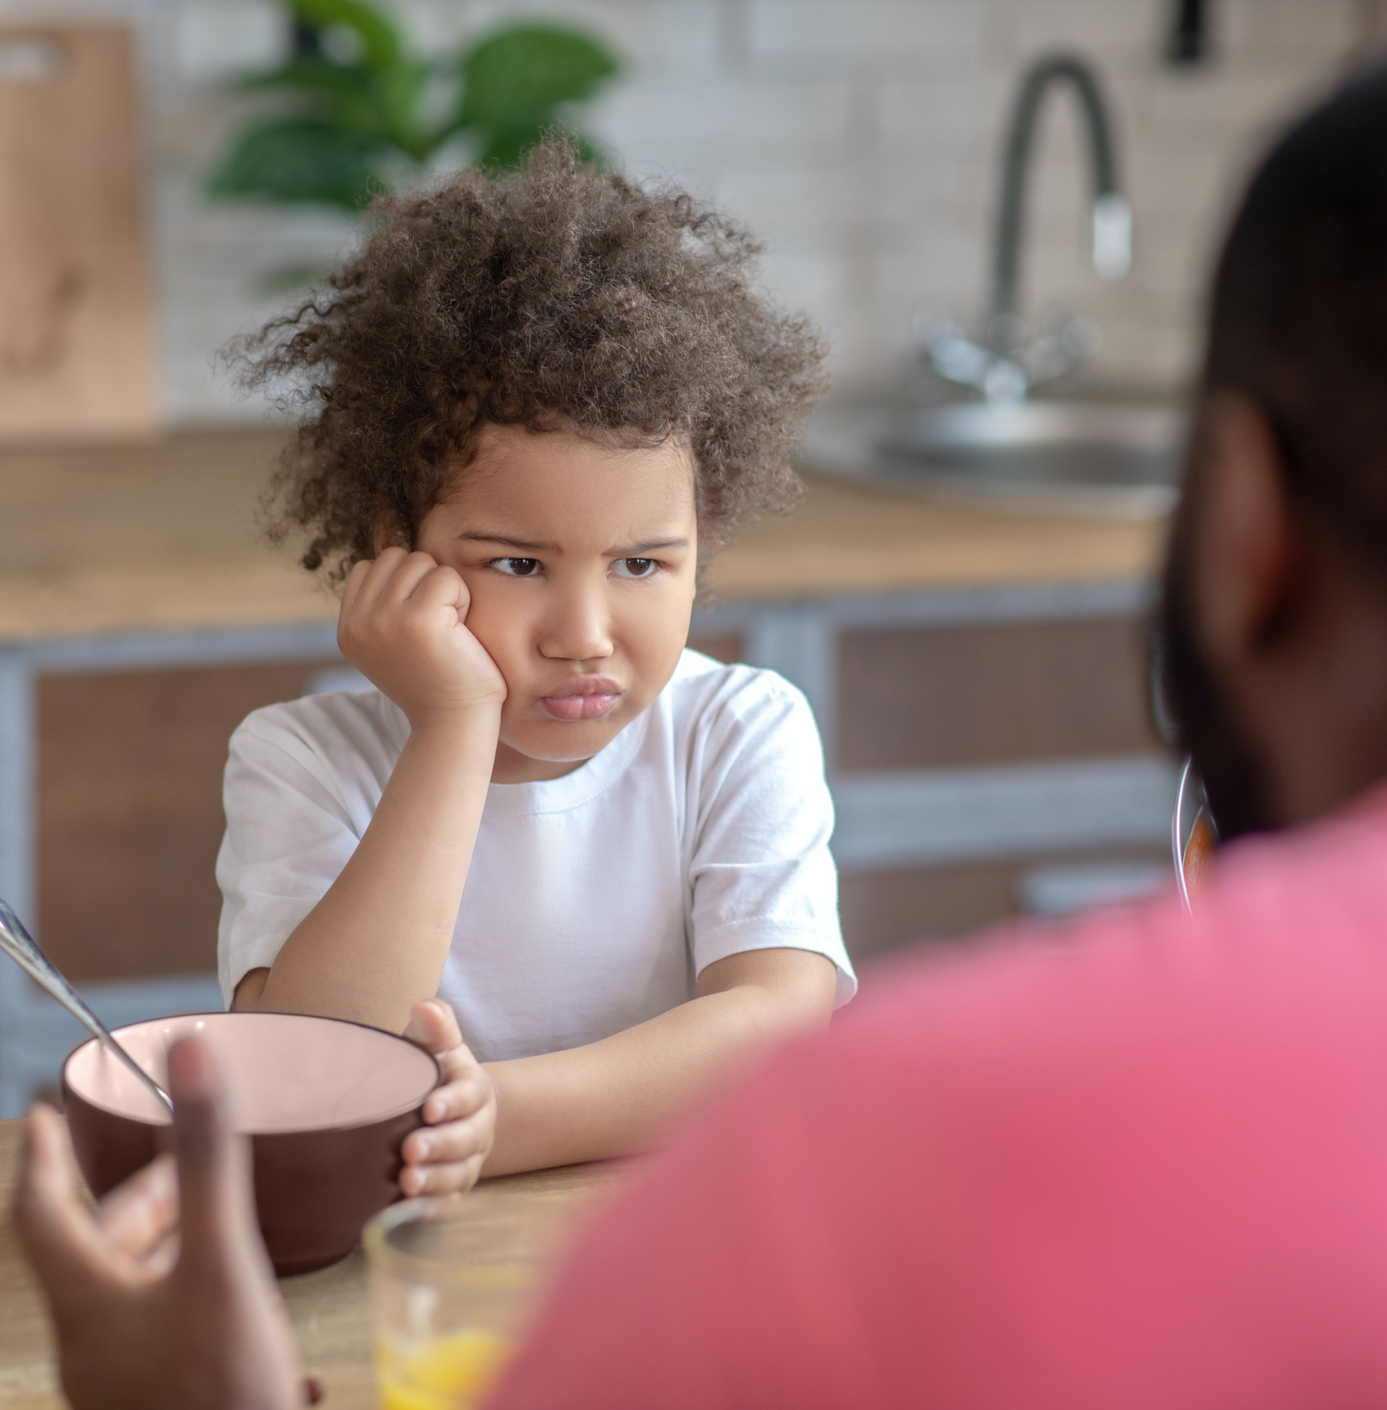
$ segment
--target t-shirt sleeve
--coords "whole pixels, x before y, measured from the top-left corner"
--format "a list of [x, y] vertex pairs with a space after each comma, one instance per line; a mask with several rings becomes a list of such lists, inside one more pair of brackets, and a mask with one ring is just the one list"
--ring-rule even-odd
[[856, 991], [856, 980], [842, 938], [838, 914], [836, 869], [828, 846], [835, 821], [818, 732], [809, 703], [797, 689], [767, 672], [757, 672], [754, 681], [709, 706], [692, 757], [698, 810], [690, 868], [692, 952], [696, 974], [717, 960], [754, 949], [796, 948], [826, 955], [837, 969], [836, 1006], [847, 1002]]
[[223, 897], [218, 940], [218, 973], [224, 1001], [229, 1007], [236, 985], [250, 969], [271, 966], [285, 940], [327, 892], [355, 850], [368, 818], [352, 818], [352, 809], [332, 784], [332, 775], [306, 742], [275, 722], [252, 716], [232, 737], [224, 781], [224, 802], [227, 826], [215, 869]]

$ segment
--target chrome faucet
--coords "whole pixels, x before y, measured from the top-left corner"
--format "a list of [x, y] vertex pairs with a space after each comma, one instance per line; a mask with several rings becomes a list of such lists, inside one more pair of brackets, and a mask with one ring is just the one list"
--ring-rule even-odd
[[1102, 335], [1091, 321], [1073, 316], [1051, 331], [1029, 341], [1017, 306], [1025, 191], [1037, 115], [1044, 95], [1054, 84], [1066, 81], [1074, 85], [1087, 121], [1094, 189], [1091, 231], [1093, 268], [1102, 279], [1121, 279], [1131, 266], [1131, 206], [1119, 192], [1110, 120], [1092, 67], [1074, 55], [1058, 54], [1041, 58], [1027, 70], [1013, 112], [1006, 144], [993, 261], [993, 287], [985, 336], [981, 343], [969, 340], [951, 320], [933, 323], [925, 333], [925, 350], [934, 369], [946, 379], [981, 390], [989, 401], [1023, 401], [1031, 388], [1073, 371], [1096, 352]]

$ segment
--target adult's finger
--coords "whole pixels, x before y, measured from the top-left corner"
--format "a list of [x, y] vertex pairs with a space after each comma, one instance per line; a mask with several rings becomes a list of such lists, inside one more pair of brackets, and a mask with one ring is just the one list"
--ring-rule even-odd
[[169, 1050], [170, 1091], [174, 1101], [174, 1128], [181, 1211], [181, 1264], [191, 1273], [225, 1274], [245, 1246], [260, 1247], [260, 1239], [254, 1215], [248, 1143], [233, 1133], [229, 1101], [213, 1053], [203, 1041], [189, 1037]]
[[178, 1188], [175, 1164], [172, 1155], [161, 1155], [103, 1198], [96, 1211], [96, 1220], [103, 1233], [115, 1248], [135, 1259], [143, 1259], [177, 1227], [179, 1212]]
[[188, 1334], [209, 1378], [221, 1386], [216, 1403], [281, 1409], [296, 1403], [302, 1373], [296, 1344], [255, 1219], [248, 1140], [234, 1133], [226, 1090], [209, 1046], [196, 1039], [186, 1039], [169, 1050], [169, 1067], [182, 1212], [179, 1263], [175, 1275], [181, 1300], [194, 1310], [187, 1323]]
[[79, 1176], [65, 1122], [53, 1108], [40, 1103], [29, 1111], [24, 1127], [19, 1179], [13, 1201], [13, 1220], [18, 1238], [59, 1321], [79, 1314], [105, 1269], [97, 1231], [80, 1193]]
[[151, 1283], [161, 1280], [173, 1271], [178, 1264], [181, 1247], [180, 1231], [175, 1227], [148, 1249], [139, 1259], [138, 1268], [143, 1281]]

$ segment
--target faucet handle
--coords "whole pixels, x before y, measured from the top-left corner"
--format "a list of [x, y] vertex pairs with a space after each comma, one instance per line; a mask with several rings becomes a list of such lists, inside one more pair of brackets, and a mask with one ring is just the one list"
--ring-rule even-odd
[[1023, 328], [1016, 330], [1015, 346], [987, 346], [970, 340], [956, 323], [947, 319], [925, 322], [923, 358], [938, 375], [951, 382], [977, 389], [991, 402], [1014, 402], [1024, 400], [1030, 389], [1069, 374], [1095, 355], [1102, 342], [1101, 330], [1089, 320], [1071, 316], [1038, 338], [1026, 339]]
[[924, 351], [930, 364], [946, 380], [962, 385], [981, 388], [988, 369], [996, 354], [967, 338], [960, 326], [951, 320], [944, 319], [928, 323], [924, 331]]

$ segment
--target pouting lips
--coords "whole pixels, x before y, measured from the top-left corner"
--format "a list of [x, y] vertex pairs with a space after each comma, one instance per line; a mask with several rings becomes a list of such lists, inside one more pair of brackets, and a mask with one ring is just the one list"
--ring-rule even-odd
[[611, 712], [619, 698], [619, 691], [598, 693], [566, 693], [542, 697], [540, 703], [544, 710], [555, 719], [566, 721], [582, 721], [599, 719]]

